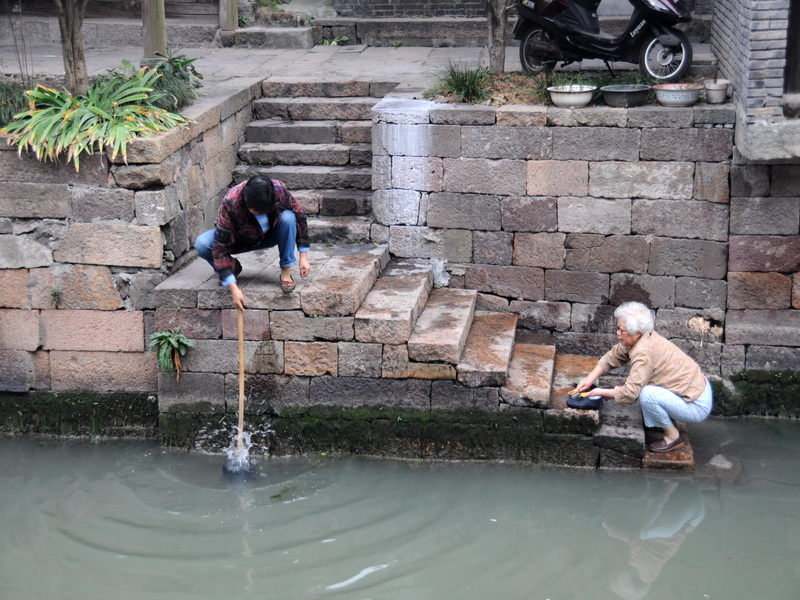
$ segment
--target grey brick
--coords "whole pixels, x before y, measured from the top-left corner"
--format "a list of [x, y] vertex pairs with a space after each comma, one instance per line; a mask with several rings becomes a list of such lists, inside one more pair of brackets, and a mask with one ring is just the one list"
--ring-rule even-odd
[[430, 396], [431, 382], [426, 380], [404, 379], [374, 379], [358, 377], [340, 377], [320, 376], [311, 378], [310, 389], [310, 404], [315, 405], [329, 405], [343, 407], [376, 406], [397, 406], [411, 408], [430, 409]]
[[800, 348], [795, 348], [768, 346], [751, 345], [747, 349], [745, 365], [742, 367], [748, 370], [781, 371], [796, 371], [797, 367], [800, 363]]
[[549, 301], [566, 301], [602, 304], [608, 302], [609, 284], [609, 275], [599, 273], [575, 271], [558, 271], [550, 270], [545, 273], [545, 299]]
[[539, 300], [543, 298], [544, 292], [544, 273], [542, 269], [529, 267], [511, 266], [472, 265], [467, 268], [465, 282], [467, 288], [511, 298], [531, 300]]
[[627, 198], [634, 197], [656, 199], [691, 199], [694, 185], [694, 163], [678, 162], [598, 163], [590, 163], [589, 184], [589, 194], [594, 197]]
[[566, 235], [562, 233], [526, 233], [520, 232], [515, 235], [514, 242], [514, 264], [518, 265], [557, 269], [563, 268], [564, 264]]
[[614, 234], [627, 234], [631, 232], [631, 201], [627, 199], [614, 199], [566, 197], [558, 199], [558, 229], [563, 232]]
[[472, 127], [466, 126], [461, 128], [461, 148], [462, 156], [472, 158], [501, 159], [545, 159], [551, 157], [552, 135], [547, 129], [539, 127]]
[[[526, 183], [526, 162], [522, 160], [501, 159], [497, 160], [472, 158], [452, 159], [444, 158], [443, 162], [444, 170], [444, 190], [449, 191], [471, 193], [500, 194], [509, 195], [521, 195], [525, 193]], [[430, 191], [439, 191], [429, 187]]]
[[566, 331], [570, 330], [571, 304], [564, 302], [556, 302], [513, 300], [508, 307], [510, 311], [519, 315], [518, 325], [529, 330], [538, 330], [542, 329], [551, 330]]
[[501, 204], [502, 216], [502, 228], [506, 231], [542, 232], [558, 231], [557, 202], [555, 198], [538, 198], [526, 196], [516, 196], [503, 199]]
[[501, 198], [497, 196], [474, 194], [465, 194], [446, 192], [430, 194], [428, 203], [427, 218], [427, 223], [429, 227], [442, 228], [485, 230], [501, 230]]
[[[616, 321], [613, 314], [617, 307], [606, 304], [600, 305], [596, 304], [574, 303], [572, 307], [571, 321], [570, 325], [573, 332], [582, 333], [600, 333], [604, 334], [615, 335]], [[602, 351], [603, 355], [608, 348]]]
[[800, 311], [792, 310], [730, 310], [727, 315], [726, 342], [733, 344], [751, 344], [769, 346], [784, 346], [795, 347], [800, 346]]
[[625, 129], [610, 127], [597, 127], [583, 128], [557, 128], [553, 135], [553, 158], [557, 160], [616, 161], [639, 161], [639, 155], [640, 133], [638, 129]]
[[616, 235], [608, 236], [589, 234], [570, 234], [566, 240], [566, 268], [570, 270], [609, 272], [624, 272], [643, 273], [647, 272], [650, 248], [646, 238], [639, 236], [626, 236]]
[[731, 199], [730, 230], [732, 234], [796, 235], [800, 226], [800, 203], [797, 198], [781, 197], [753, 198], [744, 198], [736, 197]]
[[458, 157], [461, 153], [460, 128], [456, 126], [416, 124], [394, 124], [378, 123], [373, 126], [373, 134], [372, 141], [375, 154], [380, 155], [434, 157]]
[[711, 279], [723, 279], [727, 272], [727, 244], [703, 240], [679, 240], [668, 238], [655, 238], [651, 244], [649, 273], [653, 275], [669, 275], [697, 277]]
[[726, 241], [728, 236], [728, 206], [698, 201], [683, 201], [633, 200], [631, 228], [633, 233], [670, 237]]
[[486, 232], [482, 231], [473, 231], [473, 261], [477, 264], [508, 265], [512, 265], [513, 255], [514, 234], [509, 232], [497, 231]]
[[372, 207], [377, 221], [384, 225], [416, 225], [420, 218], [420, 204], [421, 196], [420, 192], [410, 189], [378, 189], [372, 195]]
[[690, 308], [702, 308], [710, 306], [718, 307], [725, 310], [727, 302], [727, 283], [722, 280], [705, 279], [692, 277], [677, 277], [675, 284], [675, 305]]
[[362, 377], [381, 378], [381, 364], [383, 345], [373, 343], [339, 342], [339, 354], [338, 377]]
[[800, 196], [800, 165], [773, 165], [772, 171], [771, 196]]
[[400, 257], [439, 258], [455, 263], [472, 263], [472, 231], [451, 229], [447, 230], [441, 230], [424, 227], [413, 227], [391, 226], [389, 245], [391, 253]]
[[660, 277], [643, 274], [612, 273], [611, 278], [611, 288], [610, 303], [616, 306], [629, 301], [636, 301], [641, 302], [653, 309], [660, 308], [673, 308], [675, 304], [675, 277]]

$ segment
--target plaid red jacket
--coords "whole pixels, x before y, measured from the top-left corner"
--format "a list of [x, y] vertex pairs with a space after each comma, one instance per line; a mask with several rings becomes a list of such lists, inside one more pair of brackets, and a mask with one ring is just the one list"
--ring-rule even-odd
[[[215, 269], [221, 281], [233, 272], [231, 254], [247, 251], [257, 246], [266, 237], [255, 216], [250, 213], [245, 204], [243, 196], [243, 189], [248, 180], [246, 180], [228, 190], [222, 201], [217, 216], [212, 252]], [[297, 221], [297, 229], [296, 244], [298, 248], [306, 248], [310, 247], [307, 220], [302, 208], [281, 181], [273, 180], [276, 198], [275, 212], [271, 219], [270, 228], [275, 227], [282, 211], [290, 210], [295, 213]]]

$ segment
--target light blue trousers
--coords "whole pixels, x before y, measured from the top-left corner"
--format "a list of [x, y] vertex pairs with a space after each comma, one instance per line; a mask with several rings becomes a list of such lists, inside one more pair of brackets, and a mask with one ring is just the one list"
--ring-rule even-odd
[[713, 391], [710, 383], [706, 378], [706, 386], [700, 397], [693, 402], [686, 402], [678, 395], [664, 388], [652, 385], [644, 386], [640, 393], [639, 399], [644, 419], [645, 426], [662, 428], [673, 426], [673, 421], [679, 421], [689, 423], [697, 423], [707, 418], [712, 408], [713, 402]]

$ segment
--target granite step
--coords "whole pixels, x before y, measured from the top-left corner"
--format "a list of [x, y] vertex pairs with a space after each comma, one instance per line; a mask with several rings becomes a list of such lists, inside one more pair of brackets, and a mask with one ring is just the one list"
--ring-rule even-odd
[[307, 315], [339, 316], [354, 315], [373, 286], [379, 275], [388, 262], [388, 246], [363, 245], [358, 249], [347, 255], [336, 255], [322, 265], [317, 274], [305, 287], [299, 295], [303, 312]]
[[274, 76], [269, 78], [262, 83], [262, 93], [264, 98], [325, 97], [370, 97], [381, 98], [390, 92], [399, 84], [395, 81], [375, 81], [368, 79], [360, 79], [332, 81], [309, 80], [305, 78], [286, 76]]
[[303, 165], [342, 166], [351, 164], [351, 153], [355, 155], [356, 163], [360, 165], [371, 164], [371, 150], [368, 153], [370, 160], [365, 161], [362, 155], [364, 151], [363, 145], [339, 144], [276, 143], [260, 143], [246, 142], [239, 147], [238, 154], [239, 160], [245, 164], [258, 165]]
[[372, 191], [366, 190], [343, 190], [301, 189], [299, 190], [292, 190], [292, 194], [300, 203], [307, 215], [317, 215], [330, 217], [351, 216], [357, 215], [362, 216], [369, 215], [372, 210]]
[[371, 143], [372, 122], [360, 120], [352, 121], [322, 120], [314, 121], [288, 121], [276, 118], [253, 120], [246, 127], [245, 135], [247, 142], [320, 144], [349, 143]]
[[422, 362], [440, 362], [457, 365], [461, 357], [473, 318], [478, 291], [459, 289], [441, 288], [432, 291], [418, 320], [415, 328], [408, 342], [408, 352], [411, 360]]
[[[642, 468], [651, 469], [661, 469], [694, 471], [695, 467], [694, 455], [686, 425], [679, 422], [677, 427], [685, 441], [684, 446], [678, 449], [669, 452], [661, 453], [656, 453], [646, 450], [642, 459]], [[659, 440], [662, 437], [660, 433], [652, 432], [646, 432], [645, 438], [645, 442], [649, 444]]]
[[238, 165], [234, 168], [233, 175], [234, 181], [238, 183], [253, 176], [260, 174], [282, 181], [290, 190], [311, 188], [322, 189], [349, 189], [372, 190], [372, 167], [354, 166], [344, 166], [334, 167], [299, 165], [260, 166], [254, 165]]
[[518, 315], [509, 313], [475, 312], [461, 359], [457, 365], [458, 381], [464, 385], [473, 388], [485, 386], [501, 386], [505, 384], [514, 344]]
[[366, 97], [345, 97], [337, 98], [315, 97], [300, 97], [296, 98], [262, 98], [254, 101], [253, 106], [254, 115], [258, 119], [280, 118], [287, 120], [325, 121], [332, 120], [350, 121], [357, 120], [371, 121], [372, 117], [371, 113], [373, 106], [379, 102], [380, 98]]
[[282, 49], [309, 49], [315, 47], [312, 27], [248, 27], [236, 29], [233, 35], [233, 40], [236, 47]]
[[368, 217], [362, 216], [339, 216], [335, 217], [321, 216], [310, 216], [308, 220], [309, 232], [311, 239], [318, 243], [341, 244], [364, 244], [371, 239], [372, 220]]
[[522, 343], [515, 343], [505, 385], [500, 388], [500, 396], [505, 403], [514, 406], [523, 406], [550, 409], [550, 396], [556, 350], [554, 346]]
[[433, 285], [433, 273], [429, 264], [406, 261], [390, 264], [369, 293], [355, 315], [355, 339], [360, 342], [398, 345], [407, 343], [413, 331], [419, 316], [424, 308]]

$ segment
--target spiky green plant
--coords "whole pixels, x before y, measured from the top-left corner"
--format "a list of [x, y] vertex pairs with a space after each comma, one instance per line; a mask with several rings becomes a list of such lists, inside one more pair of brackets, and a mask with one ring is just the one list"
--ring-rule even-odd
[[463, 64], [450, 62], [446, 68], [441, 78], [441, 86], [443, 91], [454, 95], [462, 102], [472, 103], [484, 101], [490, 97], [489, 86], [491, 75], [487, 67], [471, 68]]
[[10, 83], [0, 83], [0, 127], [13, 121], [14, 115], [24, 111], [26, 106], [25, 89], [22, 85], [12, 82]]
[[184, 356], [189, 348], [194, 346], [194, 342], [183, 335], [178, 327], [159, 332], [155, 332], [151, 334], [149, 343], [148, 354], [155, 350], [156, 352], [158, 368], [161, 372], [169, 373], [176, 372], [176, 381], [180, 380], [182, 369], [181, 360], [181, 356]]
[[80, 165], [80, 155], [109, 150], [114, 158], [120, 154], [127, 163], [127, 144], [136, 137], [144, 137], [191, 123], [191, 119], [151, 105], [164, 94], [153, 93], [154, 82], [161, 76], [155, 69], [143, 68], [130, 78], [121, 73], [92, 84], [85, 96], [76, 96], [64, 91], [57, 91], [40, 85], [26, 93], [29, 110], [15, 115], [15, 119], [0, 131], [8, 137], [8, 142], [18, 146], [20, 151], [31, 150], [39, 160], [55, 160], [65, 152], [67, 162], [73, 162], [77, 171]]

